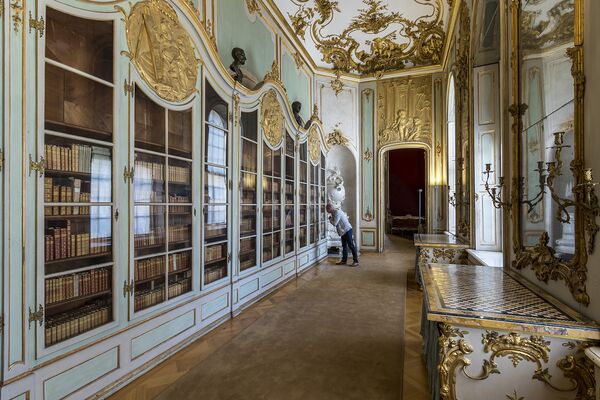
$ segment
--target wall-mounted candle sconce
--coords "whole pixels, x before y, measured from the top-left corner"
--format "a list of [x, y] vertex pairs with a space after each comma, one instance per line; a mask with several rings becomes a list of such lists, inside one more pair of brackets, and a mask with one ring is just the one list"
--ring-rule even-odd
[[495, 208], [498, 209], [504, 208], [509, 209], [512, 207], [511, 203], [502, 201], [502, 195], [504, 187], [504, 177], [498, 177], [498, 185], [490, 185], [490, 175], [495, 172], [490, 168], [492, 167], [491, 163], [486, 163], [486, 170], [482, 173], [486, 176], [485, 185], [485, 189], [488, 194], [492, 200], [492, 203]]

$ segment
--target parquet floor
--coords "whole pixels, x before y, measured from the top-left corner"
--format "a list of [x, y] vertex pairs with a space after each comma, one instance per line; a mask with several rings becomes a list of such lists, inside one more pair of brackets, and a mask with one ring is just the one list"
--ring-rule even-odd
[[[324, 279], [330, 277], [332, 268], [338, 268], [327, 264], [316, 267], [249, 308], [240, 315], [225, 323], [122, 389], [110, 398], [114, 400], [132, 400], [171, 399], [176, 392], [176, 398], [181, 400], [189, 398], [190, 392], [173, 389], [185, 387], [194, 381], [193, 376], [206, 380], [210, 373], [206, 366], [213, 365], [215, 360], [223, 359], [222, 354], [231, 355], [228, 351], [232, 346], [240, 346], [241, 341], [264, 323], [265, 318], [280, 311], [293, 298], [299, 295], [298, 291], [317, 278]], [[341, 398], [379, 399], [428, 400], [425, 370], [420, 354], [421, 340], [419, 333], [420, 319], [421, 294], [416, 285], [413, 277], [409, 276], [406, 291], [406, 302], [401, 300], [398, 305], [406, 305], [404, 337], [400, 336], [400, 341], [405, 345], [399, 351], [404, 368], [401, 361], [394, 369], [403, 377], [397, 381], [404, 396], [398, 397], [390, 391], [389, 396], [370, 396], [356, 392], [346, 393]], [[382, 255], [372, 254], [364, 255], [361, 261], [361, 273], [367, 271], [374, 274], [377, 285], [388, 286], [387, 282], [395, 276], [390, 274], [395, 268], [403, 274], [409, 273], [414, 267], [414, 249], [409, 241], [400, 241], [396, 239], [385, 246], [388, 251]], [[263, 397], [249, 396], [233, 397], [229, 394], [210, 393], [207, 397], [200, 394], [191, 398], [232, 399], [281, 399], [300, 398], [310, 400], [330, 397], [315, 396], [313, 392], [306, 392], [303, 397], [290, 394], [282, 397], [277, 394]], [[314, 365], [321, 377], [329, 373], [331, 377], [336, 377], [323, 365]], [[355, 325], [354, 330], [345, 330], [355, 335], [360, 328]], [[378, 326], [374, 325], [363, 332], [375, 331]], [[381, 268], [368, 269], [375, 264], [385, 265]], [[404, 297], [405, 290], [401, 288], [398, 294]], [[347, 290], [358, 290], [352, 284]], [[373, 338], [382, 337], [375, 332]], [[287, 360], [287, 355], [283, 355], [282, 360]], [[390, 380], [384, 384], [391, 385]], [[375, 323], [381, 324], [381, 319]]]

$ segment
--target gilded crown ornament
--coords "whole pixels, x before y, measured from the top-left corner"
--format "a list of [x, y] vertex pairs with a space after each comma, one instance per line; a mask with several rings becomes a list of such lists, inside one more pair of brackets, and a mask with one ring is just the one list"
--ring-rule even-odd
[[265, 137], [271, 146], [275, 147], [279, 145], [283, 139], [284, 135], [284, 116], [275, 91], [271, 88], [263, 97], [261, 101], [261, 124], [263, 131]]

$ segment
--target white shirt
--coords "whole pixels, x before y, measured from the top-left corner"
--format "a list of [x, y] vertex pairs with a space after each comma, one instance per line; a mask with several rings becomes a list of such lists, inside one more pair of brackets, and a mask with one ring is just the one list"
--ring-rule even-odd
[[336, 227], [338, 235], [342, 236], [353, 228], [349, 222], [347, 214], [341, 210], [336, 210], [329, 216], [329, 222]]

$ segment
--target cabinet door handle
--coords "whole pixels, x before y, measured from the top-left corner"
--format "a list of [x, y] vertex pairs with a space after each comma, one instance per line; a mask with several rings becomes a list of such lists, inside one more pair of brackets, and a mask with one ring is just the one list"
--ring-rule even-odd
[[115, 214], [115, 220], [118, 221], [119, 215], [119, 211], [120, 210], [116, 209]]

